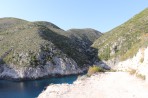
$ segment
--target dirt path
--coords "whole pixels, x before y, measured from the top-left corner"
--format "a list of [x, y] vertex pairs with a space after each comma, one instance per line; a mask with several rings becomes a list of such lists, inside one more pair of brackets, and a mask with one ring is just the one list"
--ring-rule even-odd
[[123, 72], [111, 72], [102, 74], [99, 73], [97, 74], [85, 79], [76, 81], [73, 85], [66, 84], [50, 85], [44, 92], [40, 94], [38, 98], [148, 98], [148, 84], [144, 83], [146, 82], [142, 80], [128, 74], [129, 73]]

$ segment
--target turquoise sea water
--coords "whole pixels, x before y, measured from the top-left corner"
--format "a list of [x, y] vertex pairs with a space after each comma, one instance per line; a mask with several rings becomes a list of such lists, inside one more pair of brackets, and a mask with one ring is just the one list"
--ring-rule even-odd
[[0, 80], [0, 98], [36, 98], [48, 85], [52, 83], [55, 84], [67, 83], [71, 84], [77, 79], [77, 75], [72, 75], [74, 76], [70, 76], [62, 77], [52, 78], [37, 80], [29, 81], [17, 82], [5, 80]]

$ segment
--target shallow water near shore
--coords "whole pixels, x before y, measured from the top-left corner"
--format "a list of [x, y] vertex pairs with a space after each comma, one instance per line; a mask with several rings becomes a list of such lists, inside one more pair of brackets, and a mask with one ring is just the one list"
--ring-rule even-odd
[[71, 84], [77, 79], [78, 75], [70, 75], [72, 76], [59, 77], [53, 78], [43, 79], [37, 80], [27, 81], [23, 81], [17, 82], [5, 80], [0, 80], [0, 98], [36, 98], [48, 85], [54, 83], [52, 84], [57, 84], [66, 83]]

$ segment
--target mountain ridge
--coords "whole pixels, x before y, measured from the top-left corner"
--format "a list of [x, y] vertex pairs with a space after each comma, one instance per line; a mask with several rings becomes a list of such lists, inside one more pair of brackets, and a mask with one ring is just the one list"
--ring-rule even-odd
[[[35, 22], [31, 22], [20, 19], [14, 18], [2, 18], [4, 19], [0, 19], [0, 44], [1, 48], [0, 51], [0, 56], [2, 56], [0, 64], [0, 74], [1, 72], [0, 77], [4, 77], [23, 78], [36, 78], [45, 76], [50, 75], [59, 74], [63, 75], [74, 74], [78, 73], [83, 72], [84, 68], [86, 70], [87, 65], [91, 64], [92, 62], [90, 59], [90, 53], [92, 56], [94, 55], [91, 48], [90, 47], [90, 43], [88, 46], [88, 41], [87, 41], [82, 39], [78, 41], [72, 39], [71, 34], [63, 30], [57, 26], [52, 23], [48, 22], [39, 21]], [[89, 55], [85, 50], [86, 48], [84, 48], [86, 45], [89, 50]], [[75, 36], [76, 39], [79, 36]], [[40, 73], [41, 74], [37, 74], [36, 72]], [[82, 48], [81, 45], [83, 45], [84, 46]], [[89, 42], [94, 43], [91, 41], [89, 41]], [[84, 44], [83, 43], [85, 42], [87, 44]], [[95, 39], [97, 38], [95, 35]], [[100, 36], [99, 34], [98, 37]], [[30, 71], [32, 70], [33, 72]]]

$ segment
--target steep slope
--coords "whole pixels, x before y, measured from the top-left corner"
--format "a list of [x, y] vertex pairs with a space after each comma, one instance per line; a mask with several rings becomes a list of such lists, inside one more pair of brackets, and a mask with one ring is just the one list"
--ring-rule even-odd
[[23, 78], [37, 78], [49, 75], [57, 75], [55, 74], [63, 75], [76, 74], [82, 72], [86, 70], [84, 65], [89, 64], [90, 64], [88, 55], [84, 52], [80, 52], [81, 47], [80, 47], [70, 38], [68, 33], [57, 26], [49, 22], [37, 21], [39, 22], [29, 22], [24, 20], [13, 18], [4, 18], [0, 19], [0, 72], [0, 77], [4, 78], [7, 77], [20, 79], [19, 78], [25, 79]]
[[97, 57], [97, 50], [91, 47], [91, 46], [96, 39], [102, 36], [102, 33], [96, 30], [88, 28], [84, 29], [71, 29], [67, 31], [68, 33], [68, 37], [74, 42], [72, 43], [76, 43], [76, 44], [79, 48], [79, 52], [83, 52], [83, 54], [86, 54], [88, 58], [89, 61], [93, 63], [96, 59]]
[[108, 61], [109, 60], [114, 59], [115, 61], [119, 61], [126, 60], [126, 59], [134, 56], [138, 51], [140, 47], [144, 47], [148, 46], [148, 12], [148, 8], [145, 9], [145, 10], [140, 13], [136, 15], [131, 19], [125, 23], [106, 33], [101, 37], [96, 40], [92, 46], [97, 49], [99, 49], [99, 53], [98, 55], [100, 59]]
[[[1, 48], [0, 53], [1, 56], [0, 77], [4, 78], [7, 77], [16, 79], [37, 78], [49, 75], [57, 75], [55, 74], [64, 75], [73, 74], [83, 72], [79, 68], [76, 62], [69, 56], [61, 50], [58, 46], [61, 45], [65, 44], [68, 48], [68, 44], [64, 41], [70, 41], [68, 39], [61, 35], [57, 34], [43, 25], [39, 25], [35, 23], [28, 22], [23, 20], [12, 18], [4, 18], [6, 19], [1, 19], [2, 23], [0, 26], [1, 27], [0, 38], [1, 38], [0, 43]], [[57, 39], [55, 38], [62, 39], [63, 41], [63, 42], [58, 41], [58, 44], [54, 43], [53, 39]]]
[[[94, 49], [90, 47], [94, 41], [95, 40], [101, 36], [103, 34], [98, 31], [91, 29], [73, 29], [66, 31], [63, 30], [51, 23], [47, 22], [34, 22], [37, 23], [39, 25], [45, 26], [49, 29], [53, 31], [55, 33], [49, 34], [48, 38], [50, 38], [50, 42], [51, 41], [60, 49], [69, 56], [75, 60], [80, 67], [83, 67], [84, 64], [91, 64], [93, 61], [94, 60], [90, 58], [95, 58], [93, 57], [97, 54], [95, 54], [95, 50]], [[58, 35], [60, 35], [64, 36], [62, 37]], [[57, 35], [55, 35], [56, 33]], [[57, 37], [54, 37], [55, 36]]]

